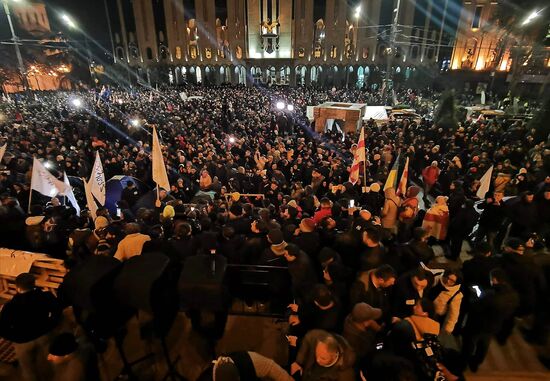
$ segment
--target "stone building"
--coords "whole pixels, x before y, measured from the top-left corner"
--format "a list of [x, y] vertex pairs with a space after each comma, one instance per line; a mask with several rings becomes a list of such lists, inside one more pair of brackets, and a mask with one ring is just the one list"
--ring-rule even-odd
[[167, 81], [177, 84], [186, 82], [231, 83], [251, 84], [255, 82], [300, 85], [316, 84], [361, 87], [372, 76], [382, 77], [388, 68], [401, 78], [407, 78], [420, 68], [448, 70], [457, 27], [463, 0], [207, 0], [113, 0], [107, 2], [113, 40], [115, 63], [129, 66], [146, 82]]

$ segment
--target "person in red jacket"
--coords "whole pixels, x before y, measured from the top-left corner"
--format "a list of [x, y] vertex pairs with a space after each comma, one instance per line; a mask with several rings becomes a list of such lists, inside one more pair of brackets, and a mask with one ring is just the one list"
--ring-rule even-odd
[[422, 175], [424, 186], [424, 197], [428, 197], [427, 196], [437, 181], [440, 174], [440, 170], [438, 166], [438, 161], [433, 161], [430, 166], [425, 167], [422, 171]]

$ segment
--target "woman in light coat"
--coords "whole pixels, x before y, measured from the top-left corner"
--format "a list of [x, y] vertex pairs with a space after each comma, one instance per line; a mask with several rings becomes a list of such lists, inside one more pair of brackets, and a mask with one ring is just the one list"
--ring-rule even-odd
[[390, 187], [384, 191], [385, 197], [384, 205], [382, 210], [381, 217], [381, 222], [382, 226], [390, 231], [395, 234], [397, 233], [398, 212], [401, 201], [399, 197], [397, 196], [394, 188]]
[[433, 286], [428, 293], [428, 298], [433, 301], [437, 318], [441, 324], [442, 331], [451, 334], [454, 330], [460, 314], [460, 309], [463, 296], [461, 289], [461, 275], [459, 271], [453, 270], [446, 270], [443, 274], [435, 276]]

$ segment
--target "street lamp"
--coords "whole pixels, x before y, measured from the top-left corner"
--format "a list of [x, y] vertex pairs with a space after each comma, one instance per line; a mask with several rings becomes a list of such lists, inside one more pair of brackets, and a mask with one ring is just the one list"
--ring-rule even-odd
[[287, 110], [291, 112], [294, 110], [294, 106], [292, 104], [288, 104], [287, 106]]
[[279, 110], [283, 110], [285, 107], [285, 103], [281, 101], [280, 101], [276, 103], [276, 108]]
[[78, 31], [80, 31], [84, 38], [85, 45], [87, 58], [87, 62], [90, 74], [90, 77], [92, 82], [92, 86], [96, 85], [95, 84], [94, 78], [93, 65], [91, 57], [91, 53], [89, 47], [88, 38], [86, 34], [78, 27], [78, 25], [71, 16], [66, 13], [61, 13], [60, 17], [63, 23], [71, 29]]
[[71, 104], [76, 108], [78, 108], [82, 107], [83, 103], [81, 99], [79, 98], [74, 98], [71, 100]]
[[524, 26], [528, 24], [536, 18], [542, 13], [542, 10], [533, 11], [533, 12], [527, 16], [521, 24], [521, 26]]
[[[11, 34], [15, 49], [19, 70], [21, 77], [23, 87], [26, 92], [28, 92], [28, 87], [26, 75], [22, 57], [19, 46], [19, 40], [15, 32], [14, 26], [11, 17], [11, 13], [8, 4], [8, 0], [0, 0], [2, 2], [5, 14], [6, 14]], [[10, 0], [17, 3], [21, 0]]]
[[139, 119], [135, 118], [134, 118], [130, 120], [130, 124], [134, 127], [139, 127], [140, 124]]

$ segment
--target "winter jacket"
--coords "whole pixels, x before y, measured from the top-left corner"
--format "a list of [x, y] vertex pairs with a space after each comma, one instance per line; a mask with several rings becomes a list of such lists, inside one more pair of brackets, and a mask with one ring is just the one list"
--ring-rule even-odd
[[434, 287], [439, 284], [442, 289], [442, 291], [433, 299], [436, 315], [444, 318], [442, 325], [443, 330], [447, 332], [453, 332], [459, 316], [463, 295], [461, 291], [460, 292], [461, 285], [459, 284], [449, 287], [444, 285], [442, 281], [442, 275], [435, 276]]
[[384, 228], [392, 230], [395, 230], [397, 224], [398, 216], [398, 210], [401, 203], [399, 198], [396, 196], [394, 188], [389, 188], [385, 190], [385, 200], [383, 208], [381, 215], [381, 223]]

